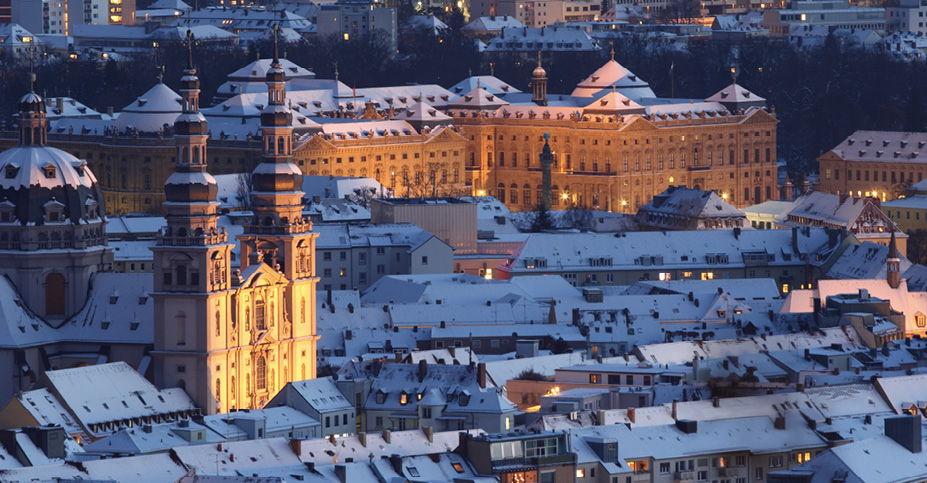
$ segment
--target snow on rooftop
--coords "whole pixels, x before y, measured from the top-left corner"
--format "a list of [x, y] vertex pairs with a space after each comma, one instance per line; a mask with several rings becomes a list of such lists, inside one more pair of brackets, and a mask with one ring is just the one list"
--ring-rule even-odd
[[[183, 391], [175, 388], [160, 391], [125, 362], [115, 362], [105, 364], [50, 371], [45, 374], [51, 389], [81, 422], [84, 427], [94, 424], [195, 410], [195, 404]], [[92, 387], [94, 391], [87, 391]]]

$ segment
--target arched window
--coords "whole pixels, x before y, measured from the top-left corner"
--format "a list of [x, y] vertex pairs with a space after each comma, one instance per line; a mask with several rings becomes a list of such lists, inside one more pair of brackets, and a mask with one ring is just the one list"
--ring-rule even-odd
[[230, 399], [234, 400], [235, 399], [236, 387], [236, 383], [235, 376], [231, 376], [230, 381]]
[[246, 307], [245, 310], [245, 328], [246, 332], [251, 330], [250, 317], [250, 308]]
[[251, 392], [251, 387], [250, 374], [246, 374], [246, 385], [245, 387], [246, 393], [250, 394]]
[[221, 315], [220, 311], [217, 310], [215, 313], [215, 317], [216, 335], [219, 336], [221, 335]]
[[215, 392], [216, 400], [217, 402], [221, 402], [221, 380], [218, 378], [216, 378], [215, 385]]
[[267, 389], [266, 369], [266, 362], [264, 357], [265, 356], [261, 355], [256, 358], [255, 365], [255, 387], [257, 391], [262, 391]]
[[305, 380], [306, 378], [306, 366], [305, 364], [301, 364], [301, 380]]
[[255, 300], [255, 326], [257, 330], [266, 330], [265, 317], [265, 305], [263, 300]]
[[267, 326], [269, 327], [273, 327], [274, 325], [275, 312], [274, 311], [274, 304], [272, 301], [269, 306], [269, 312], [266, 317], [267, 319]]
[[47, 275], [45, 281], [45, 309], [46, 315], [65, 315], [65, 279], [62, 273], [54, 272]]

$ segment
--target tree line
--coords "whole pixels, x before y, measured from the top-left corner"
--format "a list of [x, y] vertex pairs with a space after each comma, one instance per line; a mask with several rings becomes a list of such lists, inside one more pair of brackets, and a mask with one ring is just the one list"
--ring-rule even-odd
[[[612, 47], [617, 61], [648, 82], [659, 97], [706, 98], [732, 82], [731, 67], [736, 67], [738, 84], [767, 99], [778, 115], [778, 153], [795, 175], [816, 170], [816, 158], [858, 129], [924, 131], [927, 124], [923, 87], [927, 84], [926, 63], [901, 61], [882, 52], [845, 47], [830, 36], [819, 49], [796, 50], [782, 41], [760, 40], [734, 44], [718, 42], [691, 43], [685, 50], [639, 38], [622, 38], [602, 43], [602, 57], [594, 62], [561, 58], [555, 65], [547, 66], [549, 92], [569, 94], [575, 85], [605, 61]], [[489, 74], [473, 41], [455, 28], [438, 37], [422, 30], [402, 31], [399, 52], [394, 54], [379, 35], [345, 41], [334, 38], [314, 39], [286, 45], [281, 50], [289, 60], [315, 71], [319, 78], [332, 78], [337, 68], [340, 80], [349, 86], [366, 87], [430, 82], [448, 87], [472, 74]], [[68, 95], [103, 113], [110, 105], [118, 111], [155, 84], [159, 78], [176, 91], [186, 59], [185, 48], [181, 43], [170, 43], [127, 61], [75, 60], [39, 60], [35, 92], [52, 96]], [[203, 45], [196, 46], [195, 59], [202, 85], [203, 106], [208, 104], [229, 73], [259, 57], [270, 57], [272, 44], [264, 40], [245, 49]], [[0, 91], [11, 94], [0, 98], [0, 116], [7, 121], [15, 111], [19, 94], [27, 92], [29, 65], [7, 53], [0, 55]], [[518, 88], [527, 91], [534, 63], [513, 61], [495, 65], [495, 75]]]

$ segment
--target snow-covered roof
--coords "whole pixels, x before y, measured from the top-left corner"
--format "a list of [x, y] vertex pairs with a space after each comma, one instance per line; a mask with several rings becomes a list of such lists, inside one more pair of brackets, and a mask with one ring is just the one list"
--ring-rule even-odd
[[500, 31], [504, 28], [522, 28], [526, 26], [512, 16], [494, 16], [492, 17], [479, 17], [470, 21], [467, 25], [463, 26], [461, 30], [468, 31], [486, 31], [491, 32], [496, 31]]
[[740, 85], [733, 83], [706, 99], [706, 101], [722, 103], [748, 104], [751, 105], [755, 103], [765, 103], [765, 99], [753, 93]]
[[859, 130], [849, 136], [825, 155], [831, 154], [841, 159], [852, 161], [859, 161], [877, 163], [923, 163], [927, 156], [927, 133], [919, 132], [872, 131]]
[[499, 96], [503, 96], [510, 93], [518, 93], [523, 92], [494, 76], [488, 75], [480, 75], [476, 76], [469, 76], [448, 89], [457, 96], [470, 92], [479, 86], [488, 92]]
[[[133, 419], [142, 417], [195, 411], [196, 407], [193, 401], [181, 390], [176, 388], [159, 390], [125, 362], [115, 362], [105, 364], [50, 371], [44, 373], [50, 389], [81, 423], [85, 429], [94, 424]], [[93, 388], [92, 392], [86, 389]]]
[[190, 6], [181, 0], [158, 0], [147, 7], [150, 9], [172, 9], [184, 11], [184, 12], [192, 10]]
[[330, 377], [291, 382], [287, 385], [297, 394], [310, 406], [315, 410], [320, 413], [343, 410], [349, 410], [354, 408], [353, 402], [349, 401], [344, 397]]
[[[0, 177], [0, 189], [27, 189], [34, 186], [49, 189], [66, 186], [76, 190], [78, 187], [91, 188], [97, 180], [83, 162], [67, 152], [48, 146], [17, 146], [0, 153], [0, 170], [4, 170], [5, 176]], [[50, 167], [54, 169], [54, 176], [48, 176], [46, 170]]]
[[40, 43], [33, 33], [27, 30], [21, 25], [14, 23], [9, 23], [5, 24], [0, 24], [0, 49], [11, 48], [23, 48], [26, 46], [37, 45]]
[[843, 328], [825, 328], [811, 334], [807, 333], [769, 335], [760, 337], [720, 340], [690, 341], [645, 345], [638, 346], [634, 351], [641, 359], [654, 364], [684, 364], [692, 361], [694, 356], [703, 359], [716, 359], [747, 354], [756, 354], [766, 351], [823, 347], [829, 347], [833, 344], [839, 344], [845, 347], [860, 347], [861, 343], [855, 330]]
[[586, 31], [578, 27], [543, 27], [539, 28], [517, 27], [503, 27], [499, 35], [487, 42], [484, 52], [508, 52], [517, 51], [534, 53], [538, 51], [551, 52], [594, 52], [600, 49], [595, 40], [592, 39]]
[[392, 117], [391, 120], [401, 120], [409, 122], [426, 123], [437, 123], [450, 122], [452, 118], [440, 111], [424, 102], [419, 102]]
[[593, 97], [604, 89], [609, 89], [613, 87], [619, 92], [628, 98], [637, 102], [645, 98], [654, 98], [657, 97], [646, 82], [613, 59], [606, 63], [577, 85], [571, 95], [575, 97]]
[[448, 109], [454, 110], [457, 109], [494, 109], [499, 107], [508, 105], [509, 103], [500, 97], [490, 93], [483, 89], [481, 85], [480, 85], [467, 93], [462, 95], [448, 104]]
[[715, 192], [687, 188], [683, 186], [670, 186], [662, 193], [653, 197], [653, 199], [641, 208], [640, 212], [647, 214], [665, 214], [671, 216], [678, 216], [706, 218], [745, 217], [744, 213], [729, 203]]
[[[791, 265], [828, 244], [829, 238], [824, 229], [800, 230], [793, 246], [792, 232], [788, 230], [747, 230], [737, 233], [730, 230], [674, 231], [658, 232], [636, 232], [616, 234], [533, 234], [499, 269], [516, 274], [572, 272], [578, 269], [589, 270], [596, 268], [589, 260], [607, 259], [611, 261], [605, 270], [636, 269], [642, 265], [642, 256], [655, 266], [683, 269], [707, 264], [710, 257], [714, 257], [714, 266], [743, 267], [745, 253], [763, 253], [770, 256], [768, 263], [772, 265]], [[537, 259], [546, 260], [546, 268], [535, 268]]]
[[181, 96], [162, 83], [158, 83], [130, 104], [126, 106], [116, 119], [115, 126], [120, 132], [128, 128], [134, 128], [144, 132], [159, 132], [165, 125], [172, 126], [177, 118], [182, 113], [181, 106]]

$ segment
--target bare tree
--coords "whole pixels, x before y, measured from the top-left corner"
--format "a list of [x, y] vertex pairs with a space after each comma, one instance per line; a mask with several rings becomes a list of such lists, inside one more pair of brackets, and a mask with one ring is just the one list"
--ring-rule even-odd
[[252, 175], [249, 171], [248, 173], [239, 173], [237, 180], [236, 199], [240, 207], [247, 209], [251, 209], [251, 197], [250, 197], [252, 181]]

